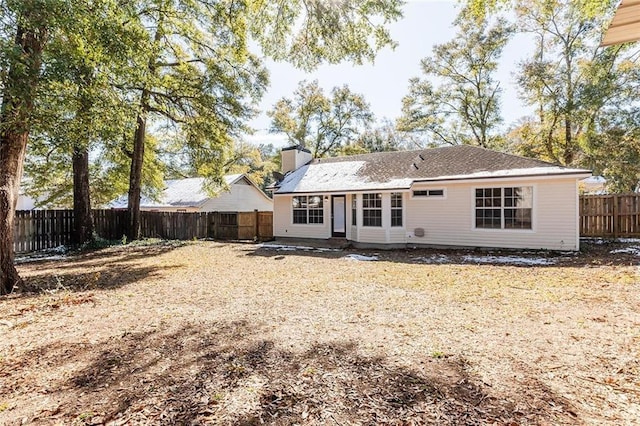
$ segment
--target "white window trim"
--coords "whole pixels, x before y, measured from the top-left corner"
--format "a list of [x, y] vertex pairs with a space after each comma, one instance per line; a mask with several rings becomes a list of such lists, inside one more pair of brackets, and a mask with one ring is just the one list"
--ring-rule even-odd
[[[410, 199], [415, 200], [445, 200], [447, 197], [447, 191], [445, 187], [437, 187], [435, 188], [414, 188], [410, 189]], [[432, 191], [435, 190], [442, 190], [444, 195], [434, 195], [418, 196], [414, 196], [414, 191]]]
[[[324, 227], [325, 225], [327, 214], [326, 208], [326, 204], [324, 198], [324, 194], [307, 194], [303, 195], [297, 195], [291, 196], [289, 200], [290, 222], [290, 226], [297, 227]], [[323, 199], [323, 205], [322, 209], [323, 213], [323, 223], [294, 223], [294, 216], [293, 199], [294, 197], [305, 196], [309, 197], [311, 196], [315, 196], [320, 195]], [[307, 222], [308, 220], [308, 207], [307, 209]]]
[[[390, 200], [389, 219], [389, 224], [390, 229], [400, 229], [405, 227], [405, 219], [406, 201], [403, 192], [392, 192], [389, 196]], [[392, 222], [393, 216], [392, 214], [393, 210], [399, 210], [392, 206], [392, 194], [399, 194], [400, 196], [401, 207], [399, 209], [401, 211], [401, 217], [402, 225], [393, 225]]]
[[[383, 203], [384, 193], [382, 192], [364, 192], [360, 198], [360, 207], [362, 219], [362, 223], [361, 227], [371, 229], [385, 229], [384, 222], [385, 218], [384, 211], [384, 201]], [[380, 208], [373, 208], [367, 207], [366, 210], [379, 210], [381, 214], [381, 225], [364, 225], [364, 209], [365, 211], [364, 202], [364, 195], [368, 195], [372, 193], [373, 195], [380, 194], [381, 196], [381, 204]]]
[[[505, 183], [498, 185], [484, 185], [471, 187], [470, 196], [471, 194], [471, 231], [478, 232], [484, 232], [504, 234], [514, 233], [517, 234], [533, 234], [537, 232], [537, 219], [538, 215], [537, 200], [537, 185], [532, 183], [520, 183], [518, 184]], [[532, 187], [532, 225], [531, 229], [492, 228], [480, 228], [476, 227], [475, 206], [475, 195], [476, 189], [512, 188], [515, 187]], [[500, 221], [504, 222], [504, 217], [502, 217]]]

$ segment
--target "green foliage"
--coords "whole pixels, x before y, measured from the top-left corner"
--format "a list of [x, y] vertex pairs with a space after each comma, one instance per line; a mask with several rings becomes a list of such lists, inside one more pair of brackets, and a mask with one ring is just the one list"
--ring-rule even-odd
[[362, 95], [351, 92], [347, 85], [333, 88], [330, 97], [326, 96], [316, 80], [310, 83], [302, 81], [295, 92], [293, 98], [282, 98], [268, 113], [272, 120], [272, 126], [271, 131], [285, 133], [290, 143], [307, 147], [313, 153], [314, 157], [335, 156], [345, 144], [355, 139], [364, 127], [373, 121], [373, 115], [368, 104]]
[[[546, 0], [517, 5], [520, 30], [536, 35], [536, 50], [531, 57], [521, 64], [518, 78], [522, 99], [538, 109], [537, 117], [529, 119], [526, 128], [520, 129], [524, 145], [523, 150], [557, 163], [568, 165], [580, 165], [584, 160], [584, 150], [590, 139], [600, 132], [598, 125], [599, 116], [614, 106], [621, 111], [636, 103], [638, 85], [633, 76], [637, 76], [637, 66], [628, 60], [628, 49], [623, 46], [600, 48], [599, 44], [611, 14], [592, 16], [591, 9], [587, 10], [584, 2], [571, 2]], [[613, 2], [603, 2], [602, 8], [608, 7], [611, 13]]]
[[421, 65], [424, 77], [410, 79], [410, 92], [403, 100], [402, 116], [398, 121], [398, 125], [401, 130], [424, 134], [433, 145], [450, 144], [471, 144], [484, 147], [493, 147], [496, 137], [496, 130], [501, 121], [500, 110], [500, 84], [493, 79], [501, 53], [511, 34], [511, 29], [502, 19], [490, 27], [486, 27], [486, 23], [459, 19], [460, 28], [454, 40], [433, 48], [433, 56], [423, 59]]
[[280, 170], [280, 164], [274, 160], [280, 156], [272, 144], [262, 144], [258, 146], [245, 143], [235, 143], [232, 157], [229, 160], [225, 169], [227, 174], [233, 174], [242, 173], [246, 175], [263, 190], [274, 182], [272, 174], [276, 171]]
[[421, 142], [412, 135], [407, 133], [398, 131], [394, 123], [388, 120], [383, 120], [382, 124], [378, 127], [365, 129], [355, 140], [342, 147], [340, 151], [340, 155], [352, 155], [375, 152], [397, 151], [406, 149], [410, 149], [421, 146]]
[[347, 60], [356, 64], [361, 64], [366, 61], [372, 62], [378, 50], [387, 46], [396, 47], [387, 28], [388, 24], [401, 18], [402, 0], [350, 0], [332, 1], [310, 0], [256, 0], [250, 2], [253, 12], [250, 24], [252, 36], [259, 42], [265, 54], [277, 60], [285, 60], [300, 68], [309, 71], [326, 62], [333, 64]]
[[603, 176], [607, 179], [606, 189], [610, 192], [624, 193], [638, 190], [638, 184], [640, 180], [640, 108], [630, 112], [622, 114], [617, 112], [607, 114], [600, 118], [599, 123], [600, 131], [589, 139], [586, 149], [586, 158], [585, 163], [592, 167], [595, 173]]

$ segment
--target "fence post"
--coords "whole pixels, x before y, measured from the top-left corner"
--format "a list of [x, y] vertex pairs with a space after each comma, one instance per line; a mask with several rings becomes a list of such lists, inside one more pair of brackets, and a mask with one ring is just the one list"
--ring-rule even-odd
[[219, 237], [220, 214], [220, 212], [216, 211], [215, 213], [214, 211], [214, 239], [218, 239]]
[[618, 195], [614, 193], [613, 198], [613, 224], [612, 222], [613, 228], [613, 237], [614, 239], [618, 237], [619, 217], [618, 218], [619, 213], [618, 202]]
[[255, 221], [254, 232], [254, 240], [256, 241], [260, 239], [259, 226], [259, 214], [258, 209], [255, 209], [254, 212]]

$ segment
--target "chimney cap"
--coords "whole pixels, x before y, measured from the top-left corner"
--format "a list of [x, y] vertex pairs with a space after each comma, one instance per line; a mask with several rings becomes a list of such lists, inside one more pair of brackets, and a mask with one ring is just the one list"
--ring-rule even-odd
[[308, 153], [311, 154], [311, 151], [301, 145], [295, 145], [290, 147], [282, 148], [281, 152], [282, 151], [286, 151], [293, 150], [295, 149], [299, 151], [303, 151]]

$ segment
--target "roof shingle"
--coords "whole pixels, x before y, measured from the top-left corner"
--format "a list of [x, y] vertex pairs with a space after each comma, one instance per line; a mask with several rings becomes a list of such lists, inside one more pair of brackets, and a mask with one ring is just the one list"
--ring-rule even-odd
[[278, 186], [276, 194], [302, 192], [342, 191], [374, 189], [394, 189], [409, 188], [413, 182], [452, 179], [465, 179], [501, 176], [565, 174], [589, 173], [589, 171], [564, 167], [539, 160], [502, 153], [482, 148], [465, 145], [409, 151], [385, 152], [330, 158], [316, 159], [297, 170], [290, 172]]

